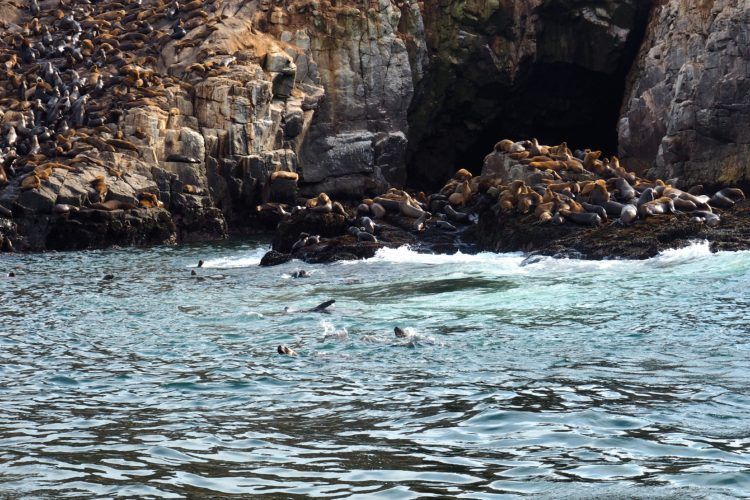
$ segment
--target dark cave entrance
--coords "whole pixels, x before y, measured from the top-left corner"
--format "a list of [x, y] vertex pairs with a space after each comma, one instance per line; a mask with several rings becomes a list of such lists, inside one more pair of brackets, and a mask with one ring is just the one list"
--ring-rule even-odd
[[[547, 39], [539, 41], [541, 53], [534, 60], [523, 64], [512, 83], [506, 75], [498, 74], [496, 67], [486, 55], [475, 53], [460, 64], [442, 61], [433, 54], [432, 65], [427, 75], [417, 87], [410, 111], [410, 140], [407, 154], [408, 186], [416, 189], [433, 190], [441, 186], [458, 168], [465, 168], [476, 174], [481, 172], [484, 158], [499, 140], [506, 138], [516, 140], [536, 138], [543, 144], [555, 145], [565, 141], [571, 149], [600, 149], [607, 155], [617, 154], [617, 127], [629, 72], [637, 56], [646, 31], [652, 2], [643, 0], [627, 15], [633, 26], [625, 43], [616, 50], [592, 39], [582, 43], [568, 60], [555, 54], [559, 32], [570, 33], [571, 29], [566, 23], [573, 23], [575, 33], [579, 21], [564, 19], [571, 11], [561, 14], [559, 7], [547, 13], [555, 21], [546, 20]], [[575, 64], [568, 61], [588, 61], [588, 65]]]
[[514, 140], [537, 138], [542, 144], [555, 145], [565, 141], [571, 149], [583, 148], [600, 149], [609, 155], [617, 152], [617, 125], [622, 98], [625, 88], [625, 75], [606, 75], [564, 65], [548, 65], [538, 68], [537, 75], [531, 75], [521, 90], [509, 91], [498, 86], [491, 86], [481, 89], [478, 97], [489, 102], [495, 96], [504, 96], [500, 102], [496, 102], [494, 117], [484, 126], [467, 137], [467, 141], [456, 148], [455, 159], [456, 167], [466, 168], [476, 174], [480, 173], [484, 158], [490, 152], [497, 141], [506, 138]]

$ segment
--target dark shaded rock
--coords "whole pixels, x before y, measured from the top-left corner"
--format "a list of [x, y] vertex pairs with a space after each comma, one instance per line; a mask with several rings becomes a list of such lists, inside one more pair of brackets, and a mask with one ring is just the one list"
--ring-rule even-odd
[[318, 235], [324, 238], [331, 238], [345, 234], [348, 226], [346, 217], [342, 215], [331, 213], [323, 214], [317, 213], [307, 210], [303, 210], [294, 214], [287, 220], [281, 222], [278, 226], [273, 242], [273, 249], [282, 252], [291, 252], [292, 247], [299, 238], [301, 233], [307, 233], [310, 235]]
[[729, 210], [721, 212], [721, 224], [715, 228], [710, 228], [706, 224], [693, 222], [689, 214], [657, 216], [623, 227], [611, 222], [595, 229], [586, 228], [572, 224], [556, 226], [550, 224], [534, 225], [529, 217], [508, 216], [498, 219], [490, 210], [483, 213], [474, 232], [479, 250], [508, 252], [513, 251], [535, 252], [545, 255], [601, 260], [610, 258], [643, 259], [650, 258], [667, 249], [684, 247], [695, 241], [708, 241], [712, 250], [750, 250], [750, 201], [744, 200]]
[[275, 250], [271, 250], [263, 256], [259, 265], [263, 267], [268, 267], [282, 264], [292, 260], [291, 254], [279, 252]]
[[75, 250], [115, 246], [143, 246], [176, 243], [176, 229], [169, 212], [163, 209], [140, 209], [128, 211], [117, 210], [112, 212], [84, 209], [78, 212], [63, 216], [52, 216], [49, 222], [49, 231], [42, 247], [37, 249], [64, 250]]

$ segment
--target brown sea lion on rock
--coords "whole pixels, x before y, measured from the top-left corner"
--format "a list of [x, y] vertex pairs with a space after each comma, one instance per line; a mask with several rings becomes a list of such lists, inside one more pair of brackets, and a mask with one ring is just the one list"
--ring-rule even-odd
[[667, 197], [663, 197], [641, 204], [638, 208], [638, 213], [641, 218], [646, 218], [647, 216], [662, 215], [669, 213], [675, 213], [676, 211], [673, 200]]
[[325, 193], [321, 193], [315, 198], [309, 199], [306, 204], [306, 208], [314, 212], [319, 213], [328, 213], [332, 212], [333, 207], [332, 202], [329, 196]]
[[138, 197], [140, 207], [148, 209], [163, 206], [163, 203], [159, 201], [157, 196], [155, 194], [148, 192], [142, 192]]
[[272, 182], [279, 180], [283, 180], [298, 181], [300, 175], [294, 172], [282, 171], [276, 171], [271, 174], [270, 178]]

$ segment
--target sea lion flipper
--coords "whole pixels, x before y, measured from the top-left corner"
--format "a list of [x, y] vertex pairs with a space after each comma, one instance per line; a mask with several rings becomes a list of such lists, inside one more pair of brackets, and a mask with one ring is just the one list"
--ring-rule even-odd
[[311, 310], [313, 312], [328, 312], [326, 309], [336, 302], [334, 301], [336, 300], [331, 299], [320, 304]]

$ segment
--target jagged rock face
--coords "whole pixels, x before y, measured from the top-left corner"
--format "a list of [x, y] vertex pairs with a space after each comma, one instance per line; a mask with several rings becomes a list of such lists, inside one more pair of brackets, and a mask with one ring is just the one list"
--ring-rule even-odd
[[301, 180], [304, 192], [310, 195], [323, 191], [333, 195], [357, 198], [367, 192], [380, 193], [390, 185], [402, 186], [406, 180], [405, 156], [408, 130], [407, 115], [413, 92], [413, 79], [421, 76], [420, 69], [426, 55], [421, 15], [416, 0], [401, 2], [382, 0], [377, 2], [334, 2], [329, 4], [314, 2], [291, 2], [283, 6], [262, 8], [255, 19], [259, 28], [300, 47], [307, 55], [297, 81], [319, 84], [325, 89], [325, 98], [321, 101], [299, 151]]
[[417, 86], [410, 115], [410, 183], [433, 188], [460, 167], [480, 170], [483, 156], [497, 138], [533, 136], [554, 144], [564, 139], [605, 148], [614, 146], [616, 125], [625, 76], [635, 54], [651, 1], [646, 0], [600, 1], [572, 0], [490, 1], [452, 0], [424, 6], [425, 28], [431, 58], [425, 77]]
[[650, 22], [647, 36], [631, 76], [632, 84], [625, 98], [622, 117], [618, 128], [620, 153], [629, 164], [650, 170], [650, 175], [663, 178], [678, 178], [682, 185], [702, 183], [720, 185], [727, 185], [750, 182], [750, 138], [748, 126], [750, 122], [750, 54], [747, 49], [750, 36], [750, 5], [744, 0], [689, 1], [669, 0], [656, 9]]

